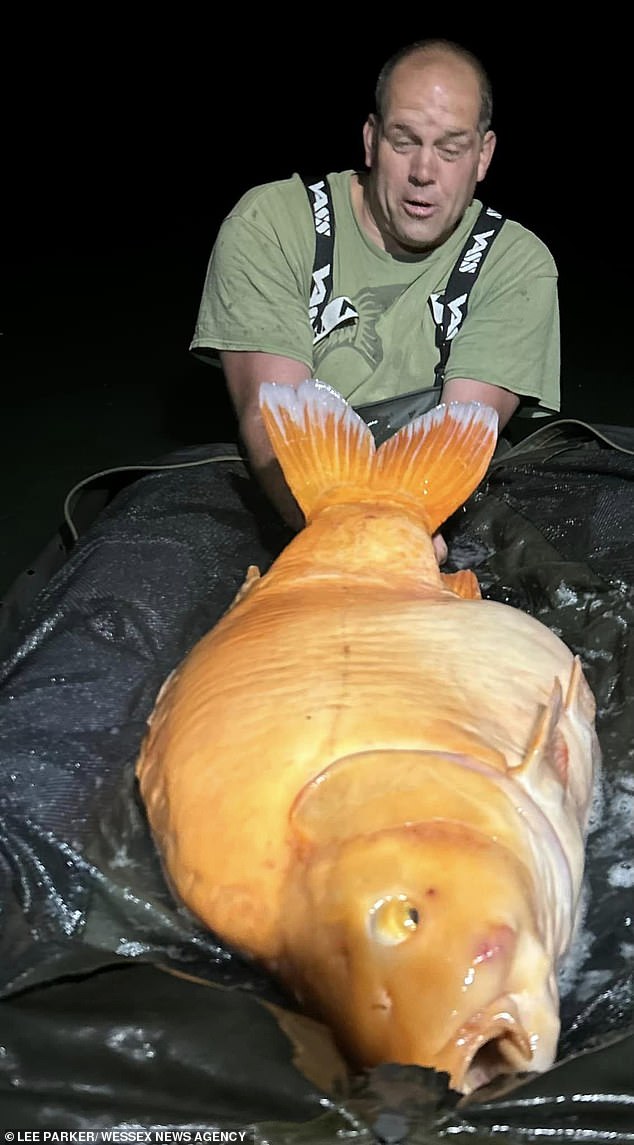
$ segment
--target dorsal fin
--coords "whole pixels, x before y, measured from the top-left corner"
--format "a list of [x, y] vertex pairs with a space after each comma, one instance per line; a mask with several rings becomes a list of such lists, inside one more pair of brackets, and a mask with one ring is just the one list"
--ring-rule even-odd
[[233, 599], [229, 605], [227, 611], [231, 610], [247, 596], [255, 584], [260, 580], [261, 576], [258, 566], [254, 565], [249, 565], [245, 579], [237, 591]]
[[497, 414], [493, 408], [474, 402], [440, 405], [413, 421], [376, 449], [370, 429], [335, 389], [312, 378], [296, 386], [265, 382], [260, 389], [260, 404], [266, 428], [287, 482], [308, 521], [328, 505], [346, 502], [389, 501], [415, 509], [432, 533], [468, 498], [483, 477], [496, 444]]

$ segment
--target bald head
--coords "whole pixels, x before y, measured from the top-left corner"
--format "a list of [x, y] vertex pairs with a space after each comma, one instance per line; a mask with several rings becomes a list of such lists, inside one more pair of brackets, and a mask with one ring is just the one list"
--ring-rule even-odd
[[467, 92], [472, 83], [477, 94], [477, 130], [482, 137], [489, 129], [492, 116], [492, 95], [490, 81], [484, 68], [476, 56], [466, 49], [451, 41], [440, 39], [418, 41], [401, 49], [386, 62], [378, 76], [375, 92], [376, 111], [380, 120], [386, 117], [394, 84], [407, 76], [433, 69], [441, 76], [452, 75]]
[[359, 219], [371, 238], [391, 254], [422, 257], [449, 239], [473, 199], [476, 184], [485, 177], [495, 146], [495, 135], [488, 127], [491, 110], [490, 88], [481, 64], [470, 53], [448, 41], [422, 41], [401, 51], [384, 66], [377, 85], [377, 112], [369, 115], [363, 130], [365, 161], [368, 172], [362, 183], [363, 198], [359, 206]]

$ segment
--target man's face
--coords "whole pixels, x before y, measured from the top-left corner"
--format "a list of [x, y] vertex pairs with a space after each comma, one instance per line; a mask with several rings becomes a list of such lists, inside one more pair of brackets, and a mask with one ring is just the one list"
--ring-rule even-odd
[[371, 115], [364, 127], [365, 161], [370, 170], [369, 185], [370, 228], [374, 222], [386, 249], [392, 253], [417, 254], [438, 246], [452, 233], [472, 200], [476, 184], [486, 173], [494, 150], [495, 136], [489, 131], [482, 137], [478, 130], [480, 91], [477, 77], [467, 62], [448, 56], [423, 57], [413, 56], [398, 64], [391, 76], [383, 121]]

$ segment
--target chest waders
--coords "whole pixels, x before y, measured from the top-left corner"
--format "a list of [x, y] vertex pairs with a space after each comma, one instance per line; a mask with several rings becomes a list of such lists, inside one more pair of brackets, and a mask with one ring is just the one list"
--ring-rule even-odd
[[[434, 374], [433, 385], [409, 393], [354, 407], [371, 428], [378, 444], [416, 417], [430, 410], [439, 402], [452, 340], [456, 336], [466, 317], [470, 292], [493, 242], [505, 220], [499, 213], [483, 206], [452, 270], [443, 294], [430, 296], [429, 303], [435, 325], [435, 341], [439, 355]], [[351, 301], [346, 297], [332, 298], [335, 225], [335, 217], [328, 180], [304, 178], [304, 182], [312, 209], [316, 238], [309, 310], [314, 346], [337, 327], [359, 317]]]

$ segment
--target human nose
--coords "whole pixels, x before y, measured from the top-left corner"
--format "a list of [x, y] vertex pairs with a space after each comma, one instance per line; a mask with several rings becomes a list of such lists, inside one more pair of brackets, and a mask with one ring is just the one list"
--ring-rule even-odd
[[409, 176], [409, 181], [416, 185], [424, 185], [434, 181], [436, 177], [436, 158], [432, 149], [422, 146], [418, 146], [414, 151], [411, 157]]

